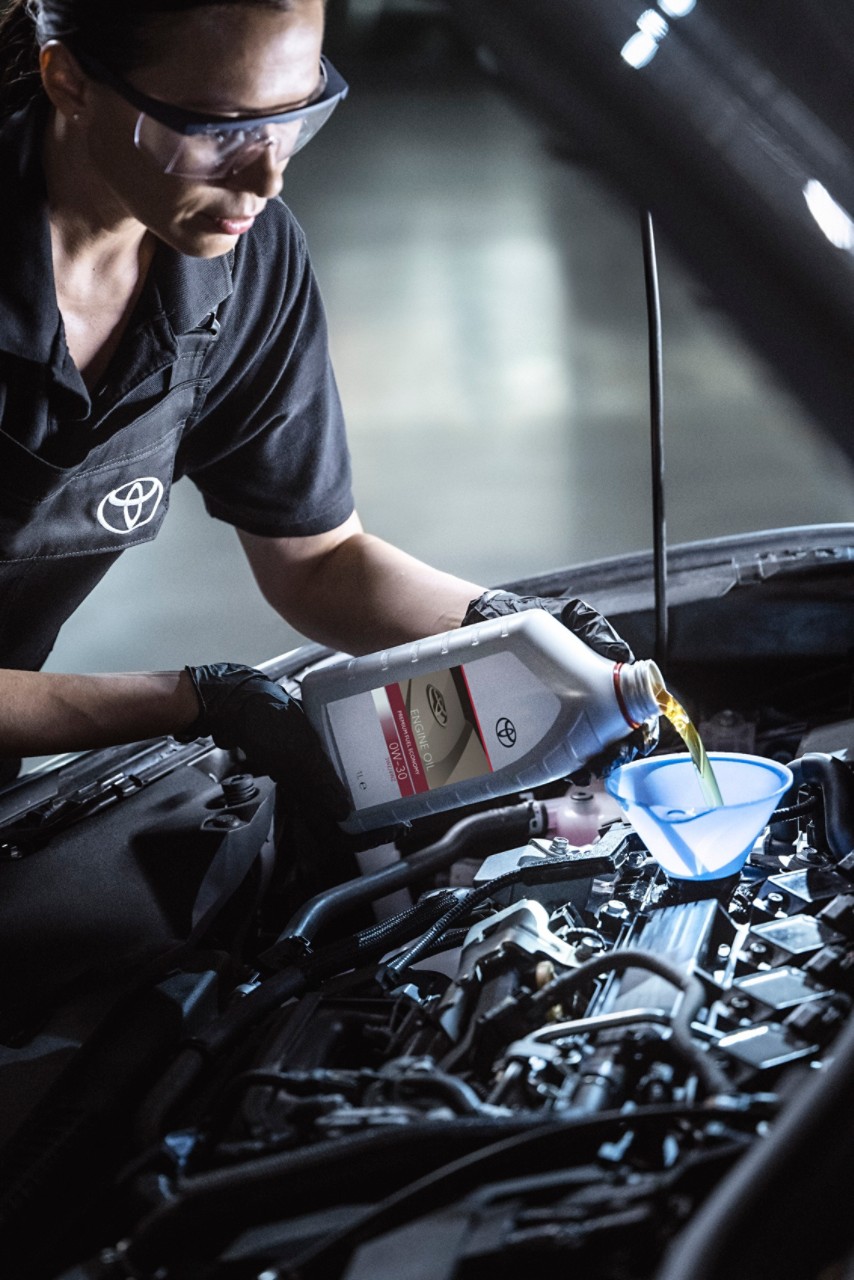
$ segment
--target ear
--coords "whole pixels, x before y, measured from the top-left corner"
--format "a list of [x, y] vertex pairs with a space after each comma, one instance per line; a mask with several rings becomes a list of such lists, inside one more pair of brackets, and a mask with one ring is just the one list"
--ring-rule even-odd
[[50, 101], [59, 113], [69, 118], [78, 119], [89, 104], [91, 86], [90, 82], [71, 52], [60, 41], [51, 40], [41, 48], [39, 60], [43, 87]]

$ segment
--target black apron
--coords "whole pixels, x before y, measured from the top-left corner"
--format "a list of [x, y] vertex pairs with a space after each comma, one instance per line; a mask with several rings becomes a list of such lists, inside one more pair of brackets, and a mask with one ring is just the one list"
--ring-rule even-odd
[[168, 508], [177, 450], [184, 429], [201, 411], [207, 387], [202, 367], [220, 328], [212, 315], [201, 328], [176, 336], [162, 349], [160, 374], [149, 365], [144, 372], [148, 384], [159, 375], [161, 391], [137, 417], [132, 406], [140, 386], [132, 387], [111, 406], [103, 422], [118, 419], [117, 428], [107, 435], [104, 430], [81, 462], [67, 467], [52, 464], [0, 430], [0, 667], [37, 670], [45, 663], [61, 627], [124, 550], [155, 538]]

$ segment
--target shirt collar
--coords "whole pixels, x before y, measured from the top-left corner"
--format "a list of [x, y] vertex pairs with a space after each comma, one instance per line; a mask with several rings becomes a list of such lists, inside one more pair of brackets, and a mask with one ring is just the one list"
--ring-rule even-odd
[[154, 266], [155, 274], [154, 280], [162, 310], [168, 319], [175, 334], [187, 332], [201, 325], [205, 320], [232, 291], [233, 252], [210, 259], [193, 258], [161, 245], [155, 258]]

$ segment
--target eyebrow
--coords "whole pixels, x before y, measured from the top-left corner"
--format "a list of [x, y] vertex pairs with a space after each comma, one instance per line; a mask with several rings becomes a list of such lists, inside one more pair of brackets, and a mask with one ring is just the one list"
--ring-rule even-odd
[[148, 115], [165, 126], [187, 134], [206, 132], [217, 127], [230, 130], [249, 125], [261, 126], [265, 124], [304, 116], [321, 109], [331, 110], [348, 92], [348, 85], [324, 55], [320, 57], [320, 76], [314, 94], [302, 105], [290, 104], [285, 111], [246, 115], [240, 114], [228, 115], [203, 113], [154, 98], [140, 90], [93, 58], [72, 48], [85, 73], [110, 87], [139, 111]]
[[243, 118], [249, 119], [284, 114], [312, 104], [325, 84], [325, 77], [320, 75], [311, 94], [301, 99], [261, 109], [247, 109], [219, 104], [213, 105], [209, 102], [200, 102], [172, 104], [202, 115], [220, 116], [224, 119]]
[[[329, 70], [331, 65], [321, 54], [320, 63], [320, 74], [311, 95], [301, 100], [270, 110], [245, 113], [231, 109], [214, 111], [167, 102], [138, 89], [123, 77], [76, 47], [76, 43], [68, 42], [68, 46], [85, 72], [112, 88], [141, 111], [145, 111], [169, 126], [170, 122], [166, 117], [195, 118], [194, 123], [201, 125], [220, 122], [224, 125], [243, 120], [265, 122], [277, 116], [305, 110], [322, 101], [329, 85]], [[333, 76], [340, 80], [333, 68]], [[342, 80], [345, 95], [346, 86]]]

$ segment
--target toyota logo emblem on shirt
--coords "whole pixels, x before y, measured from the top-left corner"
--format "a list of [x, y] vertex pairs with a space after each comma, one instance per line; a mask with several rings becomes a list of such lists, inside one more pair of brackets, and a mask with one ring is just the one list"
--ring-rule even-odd
[[102, 527], [113, 533], [128, 535], [151, 521], [158, 510], [164, 495], [164, 484], [157, 477], [142, 477], [131, 481], [113, 490], [102, 499], [97, 510], [97, 518]]
[[516, 744], [517, 734], [515, 726], [511, 720], [506, 717], [501, 717], [496, 724], [496, 735], [499, 741], [504, 747], [510, 748]]

